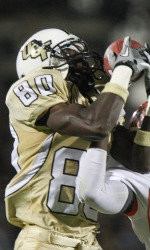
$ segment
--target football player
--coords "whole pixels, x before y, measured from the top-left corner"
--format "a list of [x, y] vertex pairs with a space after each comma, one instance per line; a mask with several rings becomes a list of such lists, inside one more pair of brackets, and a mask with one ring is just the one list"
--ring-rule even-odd
[[[128, 216], [131, 221], [132, 227], [141, 242], [145, 244], [146, 249], [150, 249], [150, 97], [150, 64], [145, 63], [147, 71], [146, 76], [146, 84], [148, 96], [148, 102], [141, 106], [134, 115], [131, 124], [130, 129], [136, 125], [139, 129], [134, 138], [129, 133], [131, 132], [124, 128], [118, 127], [114, 134], [114, 138], [111, 151], [110, 151], [115, 158], [128, 167], [130, 164], [130, 169], [134, 168], [138, 173], [128, 169], [122, 166], [116, 167], [117, 163], [111, 160], [108, 160], [108, 168], [106, 169], [108, 138], [105, 139], [98, 142], [93, 142], [88, 150], [83, 154], [81, 158], [79, 171], [76, 183], [76, 192], [80, 201], [86, 204], [100, 212], [106, 214], [111, 214], [122, 213]], [[146, 53], [150, 63], [150, 55]], [[116, 149], [121, 146], [121, 149]]]
[[104, 74], [101, 59], [96, 53], [90, 51], [86, 43], [76, 36], [58, 29], [47, 29], [38, 32], [29, 38], [21, 48], [18, 54], [16, 64], [19, 80], [12, 84], [8, 92], [6, 99], [6, 104], [9, 110], [10, 128], [14, 141], [14, 146], [11, 159], [13, 165], [17, 171], [16, 175], [7, 186], [5, 196], [7, 218], [10, 223], [19, 227], [23, 228], [18, 237], [15, 244], [15, 249], [24, 249], [29, 250], [40, 249], [77, 249], [77, 247], [87, 249], [101, 249], [96, 239], [95, 235], [97, 227], [97, 212], [86, 205], [80, 203], [75, 192], [75, 182], [79, 167], [79, 161], [82, 154], [89, 146], [91, 140], [99, 140], [106, 137], [115, 126], [121, 110], [128, 96], [128, 88], [131, 76], [140, 72], [143, 70], [139, 62], [141, 61], [141, 53], [137, 53], [134, 57], [130, 47], [129, 38], [125, 39], [123, 48], [121, 52], [117, 57], [114, 63], [115, 68], [110, 82], [106, 84], [101, 94], [94, 88], [95, 82], [99, 81], [103, 84]]

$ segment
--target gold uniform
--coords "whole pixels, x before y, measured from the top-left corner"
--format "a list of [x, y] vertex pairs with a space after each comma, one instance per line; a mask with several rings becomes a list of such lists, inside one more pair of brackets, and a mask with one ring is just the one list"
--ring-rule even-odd
[[[43, 241], [47, 242], [47, 248], [40, 245], [39, 248], [30, 247], [19, 248], [19, 242], [16, 249], [58, 249], [64, 248], [69, 249], [73, 249], [77, 246], [87, 245], [92, 249], [101, 249], [93, 238], [94, 232], [97, 228], [97, 212], [86, 205], [80, 203], [75, 193], [75, 180], [78, 172], [79, 162], [81, 155], [89, 146], [90, 142], [79, 138], [60, 134], [51, 130], [45, 126], [37, 126], [36, 120], [51, 107], [60, 103], [78, 103], [84, 105], [88, 105], [88, 101], [82, 96], [75, 85], [64, 80], [63, 79], [60, 72], [56, 70], [42, 69], [22, 78], [12, 85], [6, 97], [6, 104], [9, 110], [10, 128], [14, 141], [14, 146], [11, 157], [12, 165], [16, 168], [17, 173], [6, 188], [5, 198], [7, 219], [12, 224], [20, 227], [29, 228], [31, 244], [35, 240], [32, 237], [36, 230], [42, 230], [42, 235], [41, 240], [38, 232], [39, 241]], [[21, 232], [22, 236], [27, 238], [26, 234]], [[48, 237], [44, 238], [48, 233]]]

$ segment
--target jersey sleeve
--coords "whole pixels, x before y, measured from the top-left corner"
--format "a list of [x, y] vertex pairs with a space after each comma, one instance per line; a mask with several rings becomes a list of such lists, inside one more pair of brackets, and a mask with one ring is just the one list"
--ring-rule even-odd
[[31, 75], [27, 78], [23, 78], [15, 83], [11, 88], [8, 93], [6, 99], [6, 104], [9, 110], [10, 115], [11, 119], [14, 119], [20, 122], [29, 126], [34, 127], [37, 119], [50, 108], [60, 103], [69, 102], [69, 92], [67, 82], [63, 80], [62, 76], [58, 71], [54, 70], [41, 70]]

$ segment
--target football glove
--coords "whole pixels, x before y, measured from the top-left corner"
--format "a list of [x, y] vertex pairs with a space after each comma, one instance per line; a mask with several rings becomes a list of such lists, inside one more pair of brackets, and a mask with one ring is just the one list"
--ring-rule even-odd
[[143, 54], [143, 52], [145, 49], [146, 48], [142, 47], [136, 49], [132, 49], [131, 46], [131, 40], [129, 36], [128, 36], [124, 38], [123, 46], [121, 52], [117, 55], [112, 51], [110, 49], [109, 55], [108, 55], [111, 68], [113, 69], [117, 66], [121, 65], [125, 65], [131, 68], [133, 72], [132, 75], [133, 76], [135, 76], [139, 74], [144, 68], [142, 64], [143, 63], [145, 62], [146, 58], [145, 54]]

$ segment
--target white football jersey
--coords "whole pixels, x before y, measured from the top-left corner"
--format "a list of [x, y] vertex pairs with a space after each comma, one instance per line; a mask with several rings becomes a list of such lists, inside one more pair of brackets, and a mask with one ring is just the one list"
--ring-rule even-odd
[[107, 170], [107, 177], [111, 180], [119, 180], [127, 185], [135, 193], [137, 200], [137, 210], [135, 214], [131, 216], [128, 217], [131, 221], [132, 227], [134, 231], [140, 240], [146, 245], [146, 249], [150, 249], [150, 173], [148, 174], [142, 174], [135, 172], [129, 171], [129, 170], [125, 168], [119, 169], [111, 169]]

